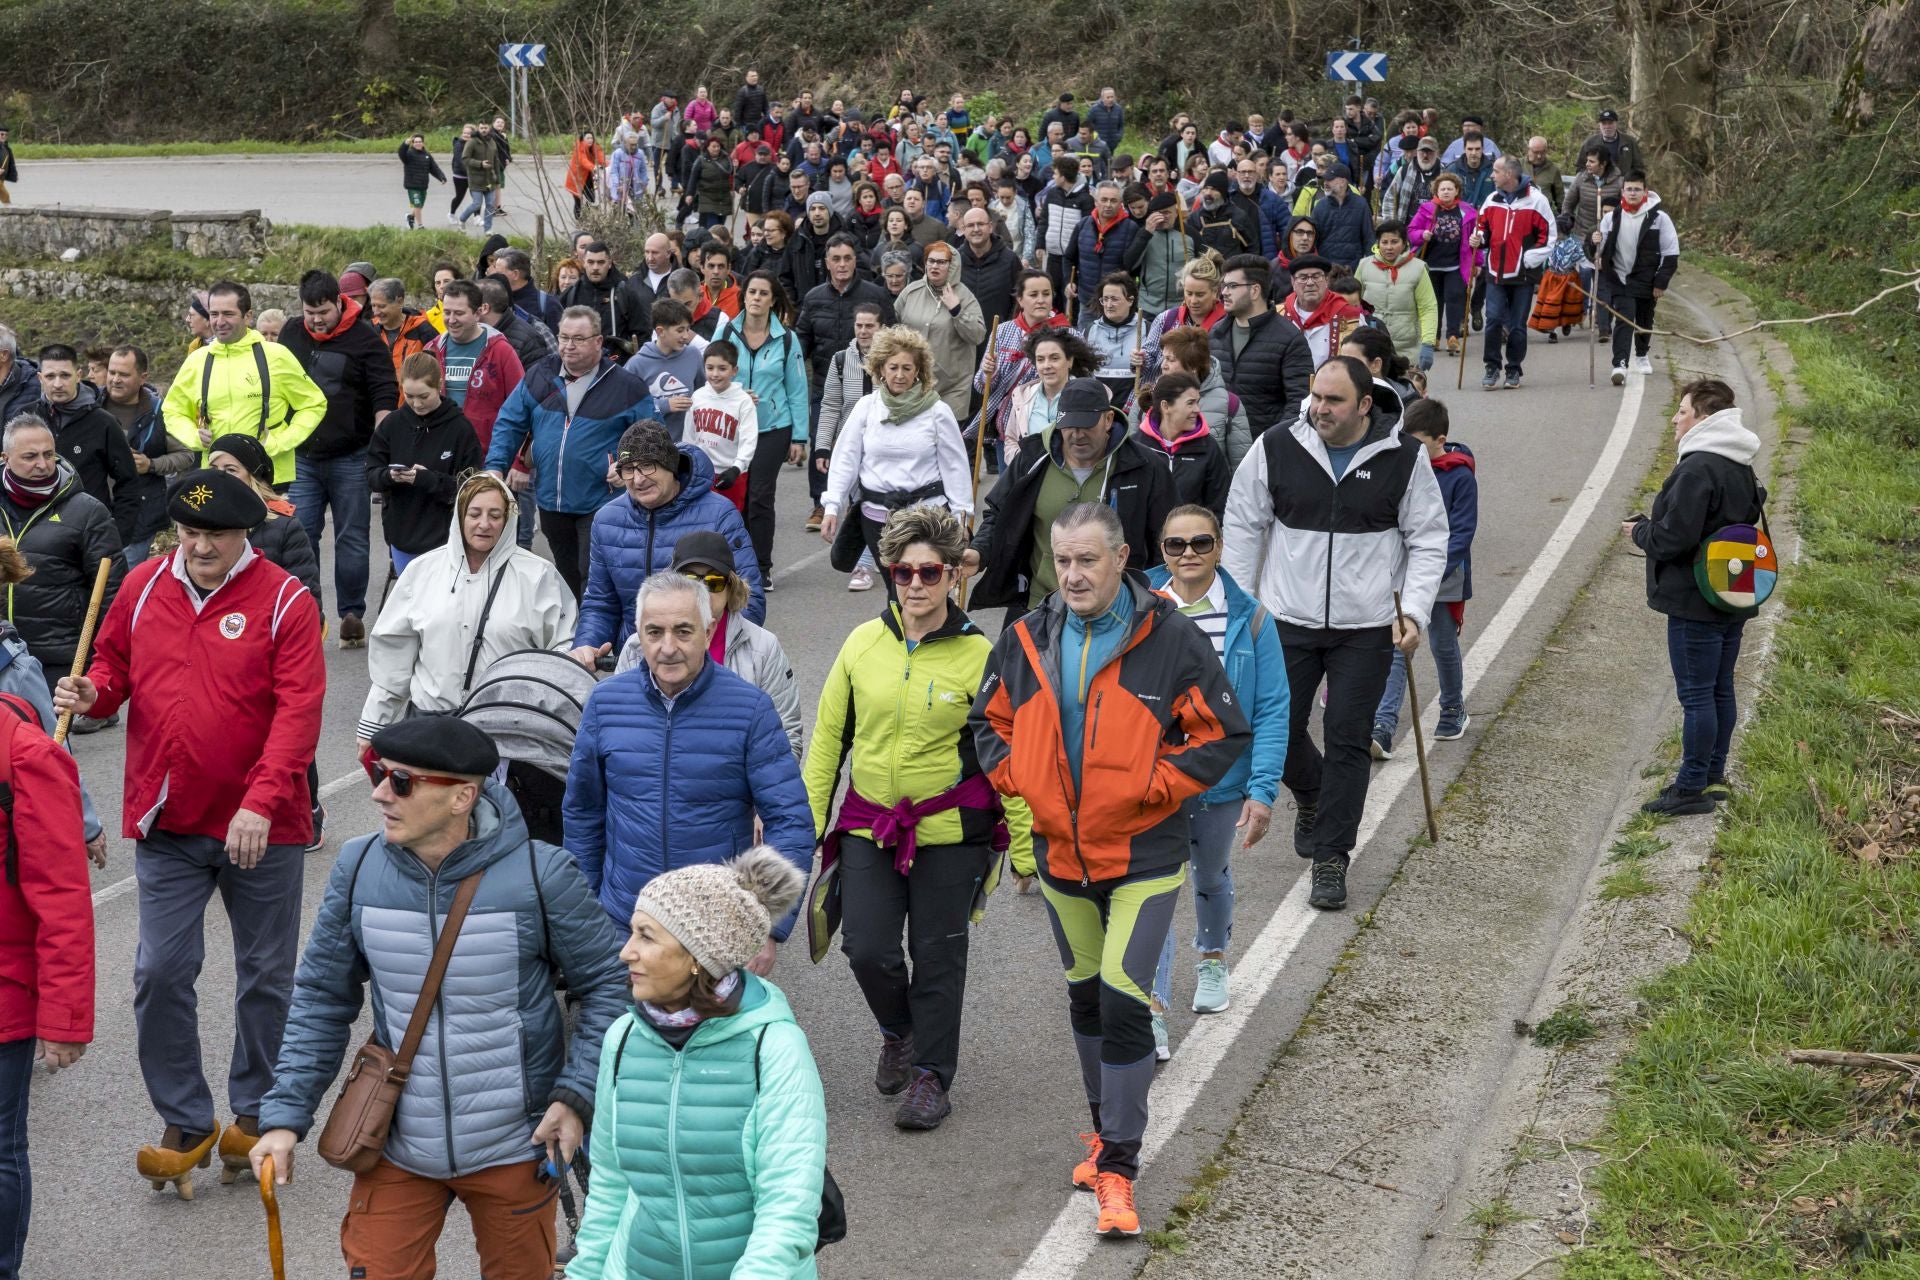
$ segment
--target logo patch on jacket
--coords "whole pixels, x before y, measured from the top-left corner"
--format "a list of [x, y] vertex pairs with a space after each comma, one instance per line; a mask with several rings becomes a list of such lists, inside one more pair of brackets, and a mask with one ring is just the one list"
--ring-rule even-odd
[[246, 616], [242, 613], [237, 612], [224, 615], [219, 624], [222, 635], [229, 640], [237, 640], [242, 636], [246, 627]]

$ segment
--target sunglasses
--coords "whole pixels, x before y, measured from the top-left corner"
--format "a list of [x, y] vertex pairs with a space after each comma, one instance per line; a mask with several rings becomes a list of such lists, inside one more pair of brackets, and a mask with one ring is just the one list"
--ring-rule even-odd
[[712, 593], [718, 593], [726, 590], [729, 584], [728, 575], [719, 573], [698, 573], [684, 572], [682, 576], [704, 584], [707, 590]]
[[362, 763], [375, 789], [385, 782], [389, 784], [396, 797], [409, 798], [416, 785], [456, 786], [465, 783], [467, 779], [435, 774], [417, 773], [401, 768], [389, 768], [381, 764], [370, 746], [363, 752]]
[[892, 581], [895, 585], [904, 587], [912, 584], [917, 579], [924, 585], [932, 586], [941, 582], [949, 571], [949, 566], [942, 564], [931, 564], [916, 566], [896, 564], [889, 567], [889, 573]]
[[1191, 538], [1169, 537], [1162, 540], [1161, 547], [1167, 556], [1176, 558], [1184, 555], [1190, 550], [1197, 555], [1204, 556], [1213, 552], [1218, 545], [1219, 539], [1213, 535], [1201, 535]]

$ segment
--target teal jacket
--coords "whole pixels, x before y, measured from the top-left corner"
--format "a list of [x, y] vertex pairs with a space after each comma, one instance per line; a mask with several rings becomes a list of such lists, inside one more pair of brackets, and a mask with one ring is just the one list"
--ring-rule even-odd
[[613, 1022], [601, 1055], [591, 1146], [595, 1167], [568, 1276], [592, 1280], [812, 1280], [826, 1155], [826, 1118], [823, 1090], [808, 1044], [782, 992], [754, 976], [743, 973], [746, 986], [738, 1013], [703, 1022], [678, 1052], [632, 1011]]
[[735, 383], [758, 396], [756, 412], [759, 431], [762, 435], [788, 427], [792, 430], [791, 443], [806, 443], [811, 420], [806, 362], [799, 339], [775, 316], [769, 316], [769, 337], [757, 353], [749, 348], [741, 331], [743, 315], [728, 318], [715, 332], [713, 341], [726, 339], [738, 348], [740, 361]]

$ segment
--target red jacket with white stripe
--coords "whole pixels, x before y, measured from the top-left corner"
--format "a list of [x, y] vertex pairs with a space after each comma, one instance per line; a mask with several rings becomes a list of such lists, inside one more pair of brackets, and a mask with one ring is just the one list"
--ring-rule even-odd
[[307, 844], [312, 836], [307, 770], [315, 755], [326, 685], [321, 622], [313, 598], [300, 581], [248, 548], [227, 580], [201, 602], [186, 581], [179, 551], [149, 560], [129, 573], [100, 630], [88, 675], [100, 695], [88, 714], [106, 718], [131, 698], [126, 752], [123, 836], [137, 840], [153, 829], [223, 839], [240, 807], [270, 819], [270, 844]]
[[58, 1043], [87, 1043], [94, 1037], [94, 928], [86, 852], [82, 832], [79, 778], [74, 759], [43, 732], [31, 705], [11, 695], [0, 709], [0, 776], [11, 789], [11, 804], [0, 815], [0, 839], [7, 851], [7, 874], [0, 876], [0, 1043], [35, 1037]]
[[1528, 179], [1522, 177], [1519, 188], [1510, 193], [1496, 190], [1483, 204], [1476, 229], [1483, 231], [1486, 237], [1485, 266], [1493, 280], [1536, 282], [1548, 258], [1548, 251], [1556, 235], [1556, 219], [1547, 200]]

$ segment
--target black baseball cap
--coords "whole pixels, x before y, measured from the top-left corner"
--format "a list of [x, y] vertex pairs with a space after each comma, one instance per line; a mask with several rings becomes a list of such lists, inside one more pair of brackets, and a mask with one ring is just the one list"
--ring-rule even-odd
[[1600, 111], [1598, 118], [1600, 122], [1617, 122], [1619, 117], [1613, 109], [1610, 108]]
[[1093, 377], [1077, 377], [1069, 380], [1061, 392], [1059, 413], [1055, 424], [1062, 429], [1097, 427], [1103, 416], [1112, 410], [1112, 396], [1105, 384]]

